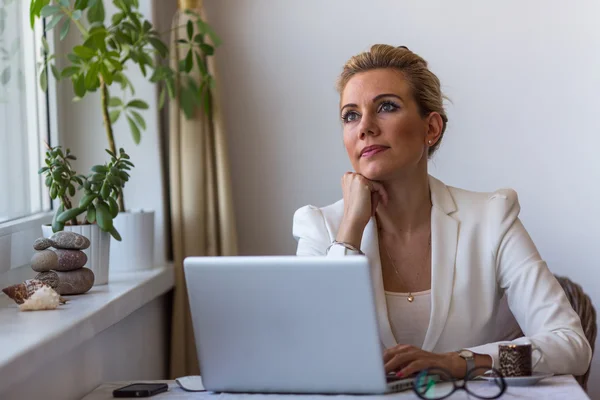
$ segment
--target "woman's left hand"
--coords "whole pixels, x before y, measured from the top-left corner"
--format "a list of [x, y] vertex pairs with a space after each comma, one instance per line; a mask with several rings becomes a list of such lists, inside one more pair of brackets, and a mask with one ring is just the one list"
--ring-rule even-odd
[[463, 378], [466, 372], [466, 361], [459, 356], [458, 353], [447, 353], [439, 354], [428, 352], [413, 346], [401, 344], [385, 350], [384, 357], [385, 369], [386, 373], [396, 371], [398, 377], [408, 377], [424, 369], [431, 368], [442, 368], [449, 371], [454, 378]]

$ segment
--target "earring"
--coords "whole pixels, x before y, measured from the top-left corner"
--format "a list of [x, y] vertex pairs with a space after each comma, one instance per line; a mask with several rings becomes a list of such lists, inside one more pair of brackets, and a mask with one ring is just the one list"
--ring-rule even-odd
[[428, 143], [430, 146], [432, 144], [432, 140], [429, 140]]

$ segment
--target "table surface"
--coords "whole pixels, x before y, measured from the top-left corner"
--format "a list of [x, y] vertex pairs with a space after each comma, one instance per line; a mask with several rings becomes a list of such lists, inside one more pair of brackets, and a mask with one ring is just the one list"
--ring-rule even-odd
[[[294, 400], [332, 400], [332, 396], [320, 395], [294, 395], [236, 394], [222, 393], [218, 394], [207, 392], [187, 392], [180, 388], [175, 381], [137, 381], [135, 382], [116, 382], [102, 384], [82, 400], [105, 400], [112, 399], [112, 392], [116, 389], [132, 383], [141, 382], [151, 382], [156, 383], [161, 382], [168, 383], [170, 391], [150, 397], [154, 400], [169, 399], [217, 399], [226, 400], [249, 399], [256, 400], [288, 397]], [[537, 385], [526, 387], [508, 387], [501, 399], [533, 399], [588, 400], [590, 399], [571, 375], [556, 376], [542, 380]], [[335, 396], [336, 400], [355, 399], [359, 400], [392, 399], [419, 399], [411, 390], [406, 392], [385, 395], [359, 396], [343, 395]], [[457, 391], [448, 399], [475, 399], [464, 391]], [[490, 384], [486, 382], [474, 382], [483, 385]]]

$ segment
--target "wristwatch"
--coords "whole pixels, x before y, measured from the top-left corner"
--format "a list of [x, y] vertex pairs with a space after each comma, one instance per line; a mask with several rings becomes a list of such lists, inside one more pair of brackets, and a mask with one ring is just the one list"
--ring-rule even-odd
[[458, 351], [458, 355], [466, 361], [467, 365], [466, 370], [466, 374], [470, 371], [475, 367], [475, 363], [474, 354], [472, 351], [465, 349], [461, 349], [463, 350]]

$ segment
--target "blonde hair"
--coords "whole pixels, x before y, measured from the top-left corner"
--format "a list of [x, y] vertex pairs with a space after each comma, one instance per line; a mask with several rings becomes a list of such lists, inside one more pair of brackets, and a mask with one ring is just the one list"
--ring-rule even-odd
[[433, 154], [440, 145], [448, 120], [443, 104], [444, 96], [441, 90], [439, 78], [428, 69], [427, 61], [404, 46], [396, 47], [383, 44], [376, 44], [371, 47], [369, 51], [361, 53], [349, 59], [344, 66], [343, 70], [338, 79], [336, 87], [340, 96], [348, 82], [353, 76], [359, 73], [377, 69], [391, 68], [400, 71], [411, 86], [414, 97], [422, 117], [428, 116], [432, 111], [439, 113], [443, 122], [440, 138], [434, 145], [429, 148], [429, 157]]

